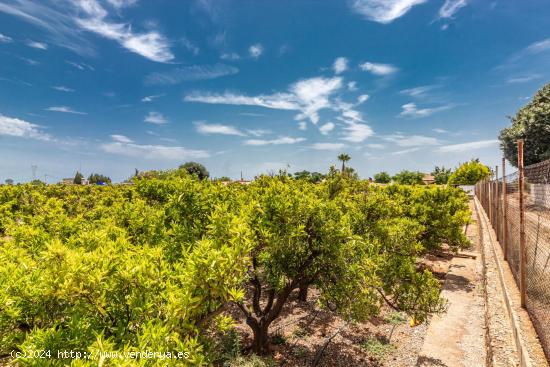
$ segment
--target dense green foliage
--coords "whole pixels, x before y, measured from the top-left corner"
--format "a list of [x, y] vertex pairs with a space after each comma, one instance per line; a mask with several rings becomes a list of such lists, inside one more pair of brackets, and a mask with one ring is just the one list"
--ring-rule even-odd
[[325, 177], [326, 176], [318, 172], [312, 172], [305, 170], [302, 171], [294, 172], [293, 176], [295, 179], [302, 180], [306, 180], [313, 183], [317, 183], [322, 181]]
[[490, 169], [486, 166], [484, 164], [480, 163], [478, 159], [473, 159], [469, 162], [463, 163], [453, 172], [449, 178], [448, 183], [451, 185], [474, 185], [479, 181], [489, 177], [491, 173]]
[[[201, 181], [181, 170], [156, 172], [147, 178], [136, 178], [133, 185], [96, 186], [26, 185], [0, 186], [0, 356], [13, 350], [27, 352], [35, 350], [74, 350], [92, 352], [188, 352], [188, 359], [133, 359], [109, 360], [110, 365], [130, 366], [207, 365], [223, 359], [219, 335], [229, 332], [232, 322], [229, 309], [236, 306], [254, 333], [254, 350], [259, 353], [269, 352], [269, 326], [288, 305], [289, 295], [303, 284], [314, 285], [319, 291], [322, 305], [348, 319], [367, 320], [378, 312], [385, 302], [421, 321], [444, 307], [436, 278], [416, 261], [426, 252], [439, 249], [444, 241], [455, 248], [467, 245], [462, 229], [468, 218], [467, 197], [460, 190], [451, 188], [391, 185], [386, 187], [375, 186], [332, 171], [323, 183], [316, 184], [282, 175], [275, 177], [260, 177], [249, 185]], [[21, 365], [66, 365], [68, 360], [19, 358]], [[78, 366], [95, 366], [99, 361], [82, 359], [71, 363]]]
[[374, 182], [379, 183], [385, 184], [390, 183], [392, 179], [389, 173], [382, 171], [383, 172], [376, 173], [374, 176]]
[[450, 176], [451, 176], [452, 172], [452, 170], [450, 169], [446, 169], [443, 165], [442, 167], [436, 166], [430, 175], [434, 176], [435, 183], [440, 185], [445, 184], [447, 184]]
[[81, 173], [77, 171], [73, 180], [73, 183], [78, 185], [82, 184], [82, 181], [84, 177]]
[[393, 176], [393, 181], [398, 184], [411, 185], [422, 185], [423, 183], [422, 179], [423, 179], [424, 174], [420, 172], [416, 171], [413, 171], [403, 170]]
[[499, 138], [504, 155], [512, 164], [517, 167], [517, 139], [525, 139], [524, 150], [524, 165], [530, 165], [550, 158], [550, 83], [539, 90], [528, 104], [519, 110], [515, 116], [511, 118], [512, 126], [501, 130]]
[[111, 179], [110, 178], [106, 176], [101, 174], [93, 173], [88, 178], [89, 185], [90, 184], [99, 184], [104, 183], [102, 184], [107, 184], [111, 183]]
[[199, 163], [195, 162], [186, 162], [186, 163], [182, 165], [181, 164], [179, 168], [185, 170], [191, 175], [195, 175], [201, 180], [205, 179], [209, 177], [209, 173], [205, 166]]

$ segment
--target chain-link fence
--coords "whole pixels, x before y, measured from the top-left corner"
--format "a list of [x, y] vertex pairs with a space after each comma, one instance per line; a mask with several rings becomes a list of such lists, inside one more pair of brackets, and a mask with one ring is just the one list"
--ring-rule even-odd
[[498, 176], [498, 167], [494, 170], [492, 179], [480, 182], [476, 185], [475, 192], [490, 220], [518, 286], [523, 295], [524, 304], [532, 320], [547, 357], [550, 361], [550, 159], [524, 168], [522, 177], [521, 170], [505, 176]]

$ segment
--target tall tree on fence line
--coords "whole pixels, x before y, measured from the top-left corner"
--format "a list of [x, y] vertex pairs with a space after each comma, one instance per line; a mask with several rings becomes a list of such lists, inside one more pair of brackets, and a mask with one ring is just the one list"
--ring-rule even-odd
[[345, 171], [345, 163], [351, 159], [351, 158], [348, 154], [344, 153], [343, 153], [339, 155], [338, 156], [338, 161], [339, 159], [342, 163], [342, 165], [341, 172], [344, 173]]
[[194, 175], [195, 175], [201, 180], [205, 179], [209, 177], [209, 173], [205, 166], [199, 163], [195, 162], [186, 162], [186, 163], [179, 166], [180, 169], [182, 169], [186, 170], [189, 174]]
[[470, 160], [472, 161], [461, 164], [451, 175], [448, 180], [448, 184], [453, 185], [474, 185], [479, 181], [485, 179], [491, 175], [491, 170], [477, 159]]
[[524, 165], [530, 165], [550, 158], [550, 82], [538, 91], [530, 102], [518, 111], [516, 115], [510, 118], [512, 123], [510, 127], [501, 130], [499, 138], [505, 158], [509, 160], [511, 164], [517, 167], [517, 139], [525, 139], [524, 152]]
[[82, 181], [84, 177], [79, 171], [77, 171], [73, 180], [73, 183], [78, 185], [82, 184]]

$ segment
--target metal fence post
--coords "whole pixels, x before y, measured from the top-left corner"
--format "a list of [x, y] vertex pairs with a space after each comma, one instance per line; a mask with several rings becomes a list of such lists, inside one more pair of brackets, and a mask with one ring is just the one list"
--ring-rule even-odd
[[502, 221], [502, 242], [503, 246], [504, 260], [507, 261], [507, 255], [508, 257], [507, 248], [507, 233], [508, 229], [507, 220], [507, 194], [505, 166], [506, 162], [504, 156], [502, 159], [502, 208], [503, 212]]
[[499, 228], [500, 230], [499, 221], [499, 199], [500, 201], [499, 194], [499, 183], [498, 166], [499, 165], [495, 166], [495, 184], [494, 182], [495, 190], [494, 211], [494, 218], [493, 227], [494, 227], [497, 238], [497, 240], [500, 240], [500, 235]]
[[521, 139], [517, 141], [518, 153], [519, 192], [520, 228], [520, 282], [521, 304], [522, 307], [526, 308], [526, 259], [525, 236], [524, 204], [524, 164], [523, 149], [524, 141]]

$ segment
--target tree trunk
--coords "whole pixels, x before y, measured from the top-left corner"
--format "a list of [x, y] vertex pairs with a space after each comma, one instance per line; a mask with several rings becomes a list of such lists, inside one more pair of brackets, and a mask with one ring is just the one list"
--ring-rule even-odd
[[305, 281], [302, 281], [299, 286], [299, 292], [298, 297], [299, 301], [301, 301], [306, 302], [307, 300], [309, 283]]
[[342, 161], [342, 170], [341, 168], [342, 175], [344, 173], [345, 169], [345, 163], [346, 162]]
[[267, 355], [270, 351], [270, 342], [268, 332], [269, 327], [270, 323], [264, 323], [264, 320], [260, 320], [260, 322], [253, 318], [247, 318], [247, 323], [253, 331], [253, 338], [252, 349], [255, 354], [260, 355]]

